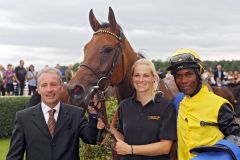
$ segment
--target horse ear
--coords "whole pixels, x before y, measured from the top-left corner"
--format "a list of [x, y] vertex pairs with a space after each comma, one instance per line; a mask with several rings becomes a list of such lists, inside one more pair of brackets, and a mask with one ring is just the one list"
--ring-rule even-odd
[[113, 11], [111, 7], [109, 7], [109, 9], [108, 20], [111, 27], [111, 28], [116, 29], [117, 23], [115, 19], [115, 16]]
[[92, 9], [91, 8], [89, 15], [89, 21], [91, 26], [94, 32], [95, 31], [96, 32], [101, 26], [97, 19], [96, 19]]

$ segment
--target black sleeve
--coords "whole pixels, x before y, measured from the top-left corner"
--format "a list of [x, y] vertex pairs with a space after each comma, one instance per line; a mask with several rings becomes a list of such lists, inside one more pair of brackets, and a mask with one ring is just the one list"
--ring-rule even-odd
[[24, 155], [25, 147], [26, 147], [25, 144], [23, 129], [23, 127], [21, 123], [20, 117], [18, 111], [16, 115], [15, 126], [12, 135], [10, 144], [10, 148], [6, 158], [8, 160], [22, 160]]
[[14, 71], [16, 74], [18, 71], [19, 67], [16, 67]]
[[164, 113], [162, 117], [162, 122], [160, 130], [159, 139], [172, 140], [176, 140], [177, 135], [175, 134], [177, 133], [176, 128], [176, 112], [175, 108], [171, 102], [167, 107], [167, 108]]
[[235, 118], [235, 114], [230, 105], [226, 103], [221, 106], [221, 107], [218, 114], [218, 125], [220, 130], [224, 135], [226, 137], [230, 135], [233, 135], [240, 136], [240, 129], [239, 124], [236, 123]]
[[41, 95], [37, 92], [35, 92], [31, 97], [29, 101], [28, 107], [32, 107], [38, 104], [39, 102], [40, 104], [41, 99]]
[[97, 126], [97, 119], [92, 117], [93, 116], [89, 116], [89, 120], [88, 121], [86, 117], [83, 112], [82, 115], [80, 118], [79, 130], [80, 132], [80, 137], [84, 143], [92, 144], [96, 144], [98, 131]]
[[123, 129], [122, 116], [121, 103], [120, 106], [118, 108], [118, 131], [123, 134]]

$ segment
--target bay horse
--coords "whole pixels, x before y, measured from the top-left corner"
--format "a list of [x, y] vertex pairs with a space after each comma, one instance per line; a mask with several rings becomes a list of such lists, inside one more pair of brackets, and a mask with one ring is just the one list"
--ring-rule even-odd
[[221, 87], [215, 86], [211, 86], [211, 87], [213, 91], [213, 93], [214, 93], [228, 100], [233, 106], [235, 109], [237, 102], [237, 100], [236, 100], [234, 95], [232, 91], [226, 86], [219, 86]]
[[213, 90], [214, 93], [228, 100], [233, 106], [237, 117], [240, 117], [240, 85], [234, 84], [230, 84], [223, 86], [219, 87], [215, 86], [211, 86]]
[[[92, 97], [91, 93], [94, 88], [99, 80], [104, 77], [109, 80], [109, 85], [116, 87], [116, 93], [118, 102], [119, 102], [127, 97], [129, 97], [133, 94], [133, 90], [130, 79], [131, 78], [130, 71], [132, 66], [139, 58], [138, 54], [134, 50], [125, 36], [120, 25], [116, 21], [114, 13], [111, 7], [109, 7], [108, 23], [102, 23], [100, 24], [91, 9], [89, 15], [89, 19], [91, 27], [94, 32], [92, 37], [90, 41], [84, 46], [84, 57], [83, 61], [75, 75], [73, 76], [68, 85], [68, 91], [70, 98], [70, 103], [79, 106], [84, 106], [88, 105]], [[160, 80], [160, 89], [163, 93], [163, 96], [168, 99], [172, 99], [176, 94], [173, 93], [168, 86], [161, 78]], [[114, 119], [112, 124], [115, 123]]]

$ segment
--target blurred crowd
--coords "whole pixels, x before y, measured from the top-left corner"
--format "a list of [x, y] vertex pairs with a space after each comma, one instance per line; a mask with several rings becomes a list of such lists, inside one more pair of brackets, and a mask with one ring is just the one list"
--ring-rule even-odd
[[211, 85], [217, 86], [232, 85], [236, 85], [240, 84], [240, 72], [236, 71], [227, 71], [229, 72], [224, 71], [224, 70], [221, 65], [217, 65], [217, 67], [215, 71], [214, 72], [212, 68], [207, 69], [203, 75], [202, 76], [203, 79], [207, 81]]
[[[37, 71], [35, 71], [35, 68], [33, 64], [28, 65], [30, 66], [25, 67], [24, 64], [24, 60], [20, 60], [18, 65], [15, 67], [11, 64], [6, 65], [8, 66], [2, 66], [4, 65], [0, 64], [0, 95], [3, 96], [14, 96], [12, 95], [19, 96], [27, 95], [29, 96], [33, 95], [37, 90]], [[62, 76], [63, 82], [68, 83], [74, 74], [73, 68], [73, 64], [69, 64], [65, 70], [63, 68], [60, 64], [56, 64], [55, 68], [59, 69], [60, 72]], [[47, 67], [49, 66], [44, 66]]]
[[[37, 91], [37, 71], [35, 71], [35, 68], [33, 64], [28, 65], [30, 66], [25, 67], [24, 64], [24, 60], [20, 60], [18, 65], [15, 67], [11, 64], [4, 66], [0, 64], [0, 95], [3, 96], [7, 95], [8, 96], [18, 95], [22, 96], [23, 95], [27, 95], [31, 96], [35, 92]], [[203, 75], [202, 74], [202, 79], [203, 79], [209, 83], [210, 85], [217, 86], [232, 85], [236, 85], [240, 84], [240, 72], [238, 71], [227, 71], [229, 72], [224, 71], [224, 70], [221, 65], [217, 65], [216, 69], [214, 70], [211, 68], [206, 69]], [[65, 70], [60, 64], [56, 64], [55, 68], [59, 69], [60, 72], [62, 76], [63, 82], [68, 83], [74, 74], [73, 68], [73, 64], [69, 64]], [[163, 74], [163, 70], [158, 70], [160, 78], [164, 78]], [[47, 67], [49, 66], [44, 66]]]

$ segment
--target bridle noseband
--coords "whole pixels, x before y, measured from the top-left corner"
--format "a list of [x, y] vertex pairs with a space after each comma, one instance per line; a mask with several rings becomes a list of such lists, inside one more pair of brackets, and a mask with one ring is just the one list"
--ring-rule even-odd
[[[110, 68], [109, 71], [104, 74], [103, 75], [103, 76], [101, 75], [102, 73], [100, 73], [93, 69], [93, 68], [86, 64], [80, 64], [80, 67], [84, 67], [91, 71], [98, 79], [99, 80], [103, 78], [105, 78], [109, 79], [111, 76], [113, 72], [114, 68], [119, 56], [120, 56], [120, 53], [122, 53], [122, 44], [123, 36], [119, 36], [114, 33], [107, 30], [101, 29], [97, 31], [92, 35], [94, 35], [99, 33], [103, 33], [108, 34], [112, 36], [118, 40], [119, 42], [116, 52], [113, 58], [113, 60]], [[120, 35], [122, 35], [121, 33]], [[124, 70], [122, 71], [124, 72]], [[122, 74], [124, 75], [124, 73]]]

